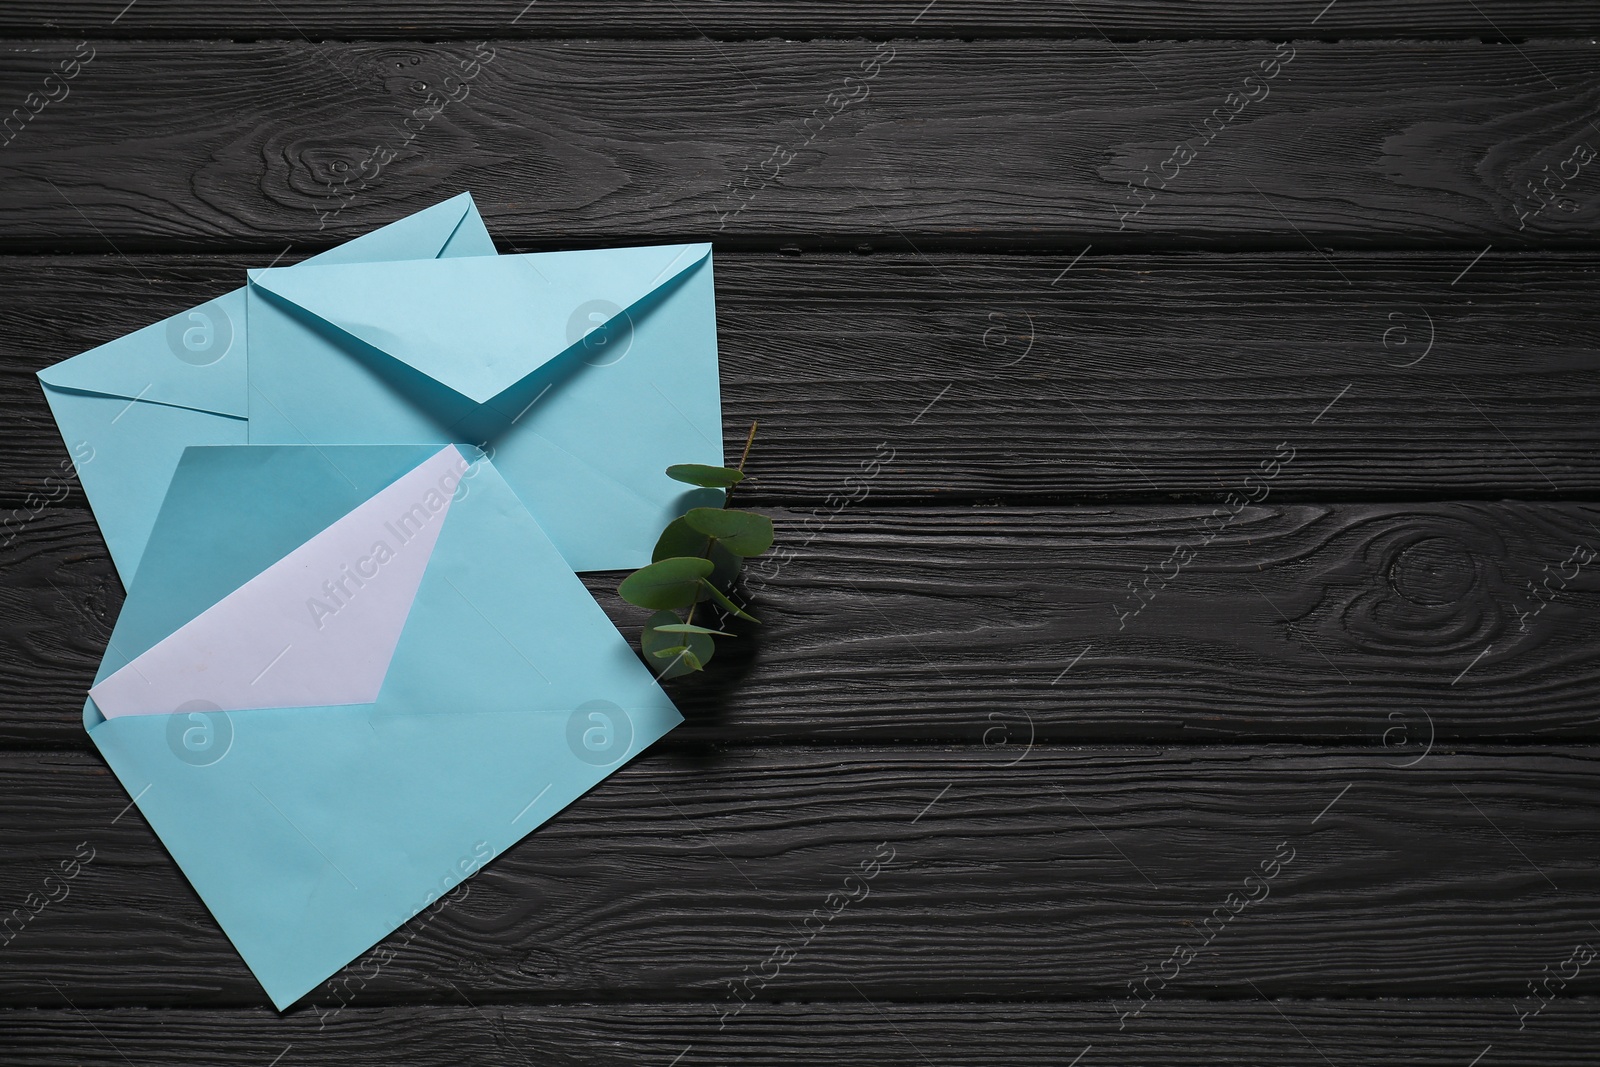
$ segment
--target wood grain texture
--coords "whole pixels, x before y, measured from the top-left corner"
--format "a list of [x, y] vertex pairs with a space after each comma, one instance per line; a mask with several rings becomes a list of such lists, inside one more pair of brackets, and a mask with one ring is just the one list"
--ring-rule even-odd
[[[1581, 942], [1594, 944], [1593, 899], [1600, 886], [1600, 749], [1439, 751], [1407, 770], [1371, 755], [1301, 748], [1036, 748], [1019, 762], [985, 748], [787, 748], [651, 752], [616, 774], [471, 880], [462, 899], [439, 906], [387, 940], [392, 959], [368, 956], [310, 995], [299, 1011], [411, 1001], [670, 1000], [703, 1004], [709, 1018], [736, 1005], [730, 983], [766, 971], [771, 981], [748, 992], [758, 1000], [947, 1000], [1100, 1000], [1107, 1020], [1133, 1007], [1128, 983], [1156, 973], [1178, 944], [1201, 944], [1205, 920], [1235, 892], [1264, 897], [1211, 929], [1210, 941], [1126, 1028], [1158, 1018], [1171, 1001], [1197, 998], [1475, 996], [1513, 999]], [[84, 841], [95, 852], [65, 898], [40, 912], [0, 953], [0, 1003], [59, 1008], [48, 979], [87, 1005], [265, 1005], [263, 994], [136, 812], [117, 819], [128, 797], [95, 757], [83, 754], [0, 754], [0, 900], [18, 903]], [[800, 922], [824, 904], [839, 911], [808, 940]], [[1284, 862], [1264, 888], [1243, 883], [1277, 855]], [[1588, 968], [1564, 992], [1590, 996], [1597, 980]], [[794, 951], [775, 976], [763, 965], [780, 944]], [[863, 885], [858, 874], [876, 853], [884, 863]]]
[[[1159, 740], [1176, 743], [1287, 739], [1354, 744], [1403, 763], [1436, 743], [1506, 738], [1550, 741], [1600, 738], [1594, 695], [1600, 663], [1600, 506], [1567, 504], [1271, 505], [1246, 508], [1217, 538], [1202, 546], [1207, 508], [885, 509], [860, 504], [825, 522], [793, 511], [776, 511], [777, 554], [750, 571], [748, 586], [763, 627], [722, 645], [715, 671], [672, 687], [690, 723], [673, 736], [685, 742], [987, 741], [1019, 750], [1031, 736], [1050, 741]], [[60, 506], [41, 513], [0, 556], [0, 587], [10, 624], [0, 632], [0, 742], [83, 746], [80, 708], [121, 603], [121, 589], [88, 513]], [[645, 614], [615, 596], [618, 574], [588, 575], [586, 583], [632, 642]], [[1195, 553], [1181, 568], [1173, 555], [1180, 545]]]
[[1093, 39], [1316, 37], [1339, 39], [1418, 37], [1582, 36], [1600, 31], [1600, 7], [1588, 0], [1482, 0], [1474, 6], [1447, 0], [1344, 0], [1285, 4], [1278, 0], [1080, 0], [1019, 4], [990, 0], [890, 0], [880, 3], [683, 0], [669, 8], [640, 0], [598, 6], [567, 0], [473, 0], [469, 3], [356, 0], [335, 5], [307, 0], [277, 0], [269, 5], [237, 0], [143, 3], [130, 9], [126, 0], [11, 0], [0, 12], [0, 36], [367, 39], [540, 38], [580, 37], [664, 38], [837, 37], [1060, 37]]
[[1312, 1063], [1385, 1064], [1401, 1067], [1463, 1067], [1490, 1045], [1496, 1067], [1585, 1067], [1593, 1063], [1594, 998], [1562, 999], [1520, 1034], [1503, 1001], [1427, 999], [1380, 1001], [1175, 1002], [1137, 1031], [1117, 1032], [1115, 1019], [1102, 1006], [1073, 1003], [1009, 1005], [867, 1003], [854, 1001], [777, 1005], [751, 1009], [722, 1032], [700, 1007], [671, 1004], [404, 1006], [375, 1010], [353, 1008], [325, 1022], [305, 1011], [278, 1017], [265, 1010], [17, 1010], [0, 1012], [0, 1038], [31, 1067], [127, 1067], [127, 1062], [185, 1067], [226, 1063], [267, 1064], [281, 1052], [280, 1067], [320, 1064], [379, 1067], [402, 1063], [468, 1063], [478, 1067], [608, 1067], [622, 1063], [686, 1067], [720, 1064], [907, 1067], [999, 1062], [1026, 1067], [1065, 1067], [1086, 1050], [1081, 1067], [1215, 1067], [1219, 1064]]
[[[82, 844], [95, 854], [66, 897], [0, 937], [0, 1061], [33, 1064], [871, 1064], [1182, 1065], [1293, 1063], [1565, 1067], [1593, 1063], [1600, 971], [1589, 965], [1521, 1029], [1531, 985], [1600, 939], [1599, 567], [1572, 562], [1600, 545], [1600, 161], [1577, 162], [1600, 145], [1600, 2], [1542, 0], [966, 0], [646, 2], [347, 0], [9, 0], [0, 19], [0, 817], [0, 920]], [[675, 693], [690, 721], [389, 940], [279, 1016], [82, 733], [78, 707], [122, 597], [81, 492], [34, 508], [65, 455], [32, 372], [239, 284], [244, 267], [298, 259], [466, 188], [473, 189], [504, 251], [714, 239], [727, 437], [763, 420], [749, 500], [779, 520], [779, 566], [751, 582], [765, 624]], [[1291, 39], [1293, 60], [1211, 140], [1198, 130], [1273, 52]], [[866, 895], [807, 937], [869, 859], [893, 848]], [[1266, 896], [1208, 934], [1269, 861], [1293, 848]], [[632, 641], [639, 616], [596, 574], [586, 584]], [[95, 54], [64, 87], [46, 79], [83, 39]], [[1166, 980], [1178, 945], [1198, 953]]]
[[[965, 256], [716, 254], [725, 437], [741, 442], [752, 419], [761, 419], [752, 500], [769, 505], [820, 507], [884, 447], [895, 455], [871, 481], [872, 500], [888, 503], [962, 502], [1220, 501], [1287, 440], [1297, 453], [1272, 490], [1274, 500], [1600, 495], [1600, 362], [1600, 255], [1498, 253], [1480, 259], [1456, 254], [1342, 254], [1332, 263], [1315, 254]], [[229, 291], [267, 257], [0, 257], [0, 286], [11, 310], [0, 346], [0, 502], [14, 509], [45, 488], [67, 454], [32, 374], [42, 367]]]
[[[1578, 145], [1595, 140], [1587, 103], [1600, 89], [1599, 43], [1580, 41], [1520, 45], [1302, 43], [1274, 81], [1245, 84], [1275, 52], [1268, 42], [1122, 45], [1099, 42], [914, 41], [888, 47], [893, 61], [871, 69], [871, 42], [498, 42], [464, 83], [476, 46], [466, 44], [152, 43], [102, 41], [63, 99], [40, 110], [0, 152], [0, 250], [255, 249], [273, 255], [289, 242], [331, 243], [470, 187], [502, 237], [547, 243], [714, 237], [742, 246], [975, 248], [1304, 247], [1306, 243], [1529, 247], [1592, 244], [1600, 223], [1600, 164], [1570, 162]], [[62, 41], [6, 45], [0, 99], [22, 102], [73, 48]], [[1195, 131], [1233, 94], [1249, 92], [1258, 102], [1229, 104], [1210, 143]], [[1536, 214], [1533, 183], [1549, 176], [1556, 205]], [[1190, 140], [1197, 157], [1162, 168]]]

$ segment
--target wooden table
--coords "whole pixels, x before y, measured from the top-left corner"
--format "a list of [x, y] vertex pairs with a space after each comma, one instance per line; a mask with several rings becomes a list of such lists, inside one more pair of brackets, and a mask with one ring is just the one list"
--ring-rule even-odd
[[[0, 515], [0, 913], [20, 904], [62, 859], [93, 853], [76, 880], [0, 949], [0, 1060], [8, 1064], [1072, 1064], [1593, 1065], [1600, 1003], [1599, 563], [1600, 3], [1565, 0], [1127, 0], [772, 3], [356, 0], [12, 0], [0, 9], [0, 294]], [[36, 369], [239, 285], [245, 267], [291, 262], [464, 189], [473, 191], [503, 251], [705, 239], [715, 241], [727, 437], [761, 419], [748, 504], [774, 513], [788, 557], [755, 594], [766, 626], [677, 692], [690, 722], [478, 875], [464, 899], [425, 913], [300, 1006], [278, 1015], [82, 733], [78, 707], [118, 611], [120, 587], [32, 375]], [[589, 584], [631, 638], [640, 619], [602, 574]]]

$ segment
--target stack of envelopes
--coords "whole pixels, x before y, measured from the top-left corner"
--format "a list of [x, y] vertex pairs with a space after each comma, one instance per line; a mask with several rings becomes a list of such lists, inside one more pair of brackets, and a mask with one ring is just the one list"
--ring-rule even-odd
[[83, 712], [90, 736], [279, 1009], [298, 999], [682, 721], [673, 705], [574, 573], [643, 566], [661, 529], [688, 506], [718, 503], [716, 491], [686, 489], [663, 474], [668, 463], [723, 463], [710, 246], [701, 244], [498, 256], [469, 195], [461, 195], [301, 263], [249, 272], [246, 287], [41, 371], [39, 378], [128, 595]]

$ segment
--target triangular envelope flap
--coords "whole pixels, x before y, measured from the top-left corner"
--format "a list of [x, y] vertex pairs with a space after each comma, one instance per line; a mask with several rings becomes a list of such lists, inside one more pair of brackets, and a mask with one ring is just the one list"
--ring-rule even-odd
[[465, 192], [323, 252], [285, 270], [311, 265], [327, 265], [415, 259], [446, 255], [494, 255], [494, 251], [470, 193]]
[[[453, 503], [376, 704], [344, 707], [252, 710], [208, 717], [126, 715], [94, 725], [91, 736], [279, 1008], [285, 1007], [585, 792], [682, 720], [676, 709], [489, 462], [478, 462]], [[207, 733], [204, 750], [185, 747], [190, 729]]]
[[438, 258], [452, 258], [496, 255], [497, 251], [475, 203], [470, 194], [462, 193], [467, 203], [466, 211], [453, 232], [438, 252]]
[[104, 716], [171, 713], [198, 704], [215, 711], [370, 703], [376, 699], [459, 482], [469, 465], [456, 448], [446, 447], [361, 504], [94, 687], [89, 693]]
[[[54, 388], [121, 397], [243, 418], [248, 417], [247, 382], [245, 289], [236, 289], [204, 304], [164, 319], [37, 372], [41, 381]], [[461, 194], [281, 270], [294, 270], [310, 265], [330, 265], [419, 258], [493, 256], [496, 252], [469, 192]]]
[[245, 290], [238, 289], [191, 309], [145, 327], [37, 372], [40, 380], [50, 387], [133, 399], [243, 418], [247, 415], [246, 399]]
[[495, 464], [575, 571], [644, 567], [662, 528], [691, 507], [721, 502], [721, 490], [693, 490], [663, 474], [668, 462], [720, 465], [724, 462], [712, 268], [709, 255], [696, 267], [678, 274], [671, 288], [629, 311], [627, 331], [616, 330], [606, 346], [584, 345], [482, 406], [455, 427], [457, 440], [490, 442]]
[[329, 446], [232, 445], [188, 448], [180, 460], [96, 678], [97, 684], [408, 472], [438, 451], [438, 445]]
[[706, 257], [711, 246], [695, 244], [334, 266], [318, 266], [251, 271], [251, 282], [313, 316], [412, 367], [478, 403], [487, 402]]

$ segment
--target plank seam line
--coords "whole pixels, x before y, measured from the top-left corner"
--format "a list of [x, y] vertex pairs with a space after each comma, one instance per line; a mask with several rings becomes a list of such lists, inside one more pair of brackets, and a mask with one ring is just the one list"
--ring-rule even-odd
[[1068, 33], [1045, 28], [1019, 37], [1012, 31], [994, 34], [954, 29], [916, 34], [874, 32], [843, 36], [796, 33], [776, 27], [744, 33], [699, 33], [689, 30], [648, 35], [605, 35], [578, 31], [540, 34], [497, 36], [500, 25], [487, 27], [487, 33], [361, 36], [319, 35], [292, 37], [246, 33], [217, 37], [191, 35], [153, 36], [95, 32], [101, 26], [89, 26], [68, 37], [36, 36], [20, 25], [0, 38], [0, 45], [74, 42], [85, 39], [132, 45], [289, 45], [408, 46], [455, 45], [481, 41], [514, 45], [589, 43], [604, 45], [717, 44], [830, 45], [888, 42], [971, 45], [1016, 44], [1065, 44], [1107, 49], [1112, 45], [1141, 45], [1166, 47], [1256, 45], [1286, 41], [1350, 47], [1413, 47], [1419, 45], [1472, 48], [1506, 48], [1518, 46], [1592, 48], [1600, 27], [1556, 35], [1502, 36], [1489, 30], [1487, 23], [1479, 33], [1463, 29], [1456, 35], [1434, 34], [1363, 36], [1344, 31], [1307, 32], [1298, 24], [1252, 36], [1151, 36], [1085, 31]]
[[[1286, 739], [1256, 742], [1194, 739], [1150, 742], [1061, 738], [1052, 740], [1040, 737], [1033, 744], [1033, 751], [1046, 750], [1057, 756], [1078, 751], [1085, 756], [1158, 758], [1174, 750], [1186, 753], [1236, 755], [1254, 758], [1352, 757], [1365, 754], [1383, 760], [1393, 759], [1393, 751], [1370, 742], [1358, 745], [1324, 741]], [[991, 751], [980, 742], [961, 742], [946, 738], [915, 739], [889, 738], [879, 741], [801, 737], [790, 740], [769, 737], [741, 740], [662, 739], [651, 746], [651, 751], [688, 750], [729, 750], [748, 755], [770, 752], [827, 754], [834, 756], [853, 751], [869, 757], [891, 751], [915, 758], [913, 754], [942, 752], [956, 757]], [[1537, 755], [1583, 760], [1600, 759], [1600, 739], [1541, 741], [1513, 737], [1505, 739], [1439, 740], [1449, 748], [1437, 758], [1510, 758]], [[84, 748], [63, 747], [58, 743], [0, 742], [0, 755], [10, 755], [82, 759], [94, 767], [105, 766], [86, 739]], [[1386, 761], [1358, 770], [1376, 773], [1393, 769]], [[693, 708], [684, 725], [694, 729]], [[974, 730], [984, 721], [975, 720]]]
[[[1265, 1003], [1259, 996], [1163, 996], [1163, 1002], [1230, 1007], [1273, 1004], [1404, 1007], [1411, 1005], [1466, 1009], [1505, 1002], [1507, 994], [1383, 996], [1272, 995]], [[717, 1001], [681, 999], [601, 1000], [553, 1000], [538, 995], [517, 997], [480, 994], [476, 999], [479, 1006], [585, 1009], [608, 1012], [617, 1009], [703, 1009]], [[1102, 1005], [1116, 993], [1101, 996], [1055, 998], [957, 999], [876, 997], [877, 1003], [905, 1007], [994, 1009], [1040, 1007], [1085, 1007]], [[169, 1001], [158, 1004], [100, 1004], [83, 1008], [89, 1012], [151, 1015], [156, 1012], [238, 1014], [245, 1013], [284, 1018], [258, 1002], [173, 1004]], [[348, 1011], [381, 1014], [400, 1008], [423, 1008], [472, 1014], [479, 1010], [449, 999], [376, 997]], [[768, 1008], [789, 1008], [804, 1011], [816, 1008], [846, 1008], [866, 1014], [869, 1010], [857, 999], [799, 998], [771, 1001], [758, 999], [754, 1002]], [[73, 1011], [50, 1004], [0, 1001], [0, 1013], [23, 1012], [68, 1016]], [[1563, 995], [1561, 1001], [1579, 1005], [1600, 1005], [1600, 994]]]

